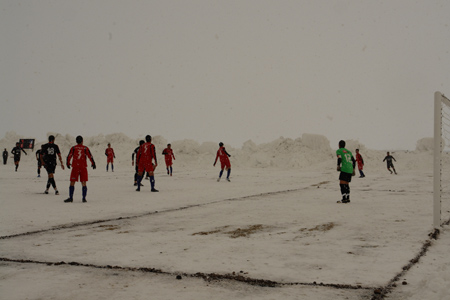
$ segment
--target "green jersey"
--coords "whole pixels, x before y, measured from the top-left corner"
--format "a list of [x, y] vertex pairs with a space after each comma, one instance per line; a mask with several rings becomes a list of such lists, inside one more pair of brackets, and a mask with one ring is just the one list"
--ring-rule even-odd
[[353, 157], [352, 153], [348, 150], [344, 148], [341, 148], [336, 151], [337, 158], [341, 158], [341, 164], [342, 164], [341, 168], [341, 172], [349, 173], [353, 173]]

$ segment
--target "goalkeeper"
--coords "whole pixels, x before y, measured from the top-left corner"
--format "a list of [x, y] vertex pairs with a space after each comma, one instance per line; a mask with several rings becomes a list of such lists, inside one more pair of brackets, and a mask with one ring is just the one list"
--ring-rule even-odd
[[339, 143], [339, 149], [335, 152], [338, 158], [337, 163], [337, 171], [340, 171], [340, 177], [339, 175], [340, 184], [340, 188], [342, 196], [342, 200], [337, 202], [348, 203], [350, 202], [350, 189], [349, 184], [352, 178], [355, 174], [355, 170], [356, 162], [351, 152], [345, 148], [346, 142], [342, 140]]

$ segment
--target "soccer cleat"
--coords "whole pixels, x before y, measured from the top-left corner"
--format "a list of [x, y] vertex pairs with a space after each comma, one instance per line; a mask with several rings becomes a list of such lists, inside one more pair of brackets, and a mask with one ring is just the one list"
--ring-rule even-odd
[[230, 179], [228, 178], [225, 179], [229, 182], [230, 182]]
[[140, 188], [139, 187], [135, 190], [139, 192], [140, 192]]
[[83, 203], [86, 203], [87, 201], [84, 197], [82, 200]]
[[69, 198], [63, 201], [66, 203], [72, 203], [73, 201], [73, 199], [71, 198]]
[[41, 177], [39, 173], [37, 177]]
[[151, 192], [159, 192], [159, 190], [153, 188], [152, 190], [151, 188]]
[[344, 199], [340, 202], [345, 203], [350, 203], [350, 199]]
[[48, 194], [48, 190], [45, 190], [44, 193], [47, 194]]
[[59, 191], [57, 189], [55, 192], [55, 195], [59, 195]]
[[217, 180], [217, 182], [219, 182], [221, 178], [219, 177]]

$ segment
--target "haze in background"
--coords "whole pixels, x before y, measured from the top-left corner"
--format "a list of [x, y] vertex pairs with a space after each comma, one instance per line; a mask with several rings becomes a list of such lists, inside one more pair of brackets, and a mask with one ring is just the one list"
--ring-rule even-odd
[[333, 149], [340, 139], [357, 139], [371, 149], [415, 149], [417, 140], [433, 135], [433, 94], [437, 90], [450, 95], [450, 40], [449, 1], [262, 1], [256, 0], [229, 1], [0, 1], [0, 91], [0, 137], [9, 131], [45, 141], [47, 131], [89, 136], [122, 132], [134, 139], [148, 134], [164, 136], [168, 141], [186, 139], [221, 142], [239, 147], [249, 139], [257, 143], [269, 142], [279, 137], [298, 138], [304, 133], [323, 134], [329, 139]]

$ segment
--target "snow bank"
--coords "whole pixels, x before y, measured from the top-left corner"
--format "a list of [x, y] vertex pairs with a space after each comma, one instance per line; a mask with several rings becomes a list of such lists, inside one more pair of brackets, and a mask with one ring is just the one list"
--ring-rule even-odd
[[[310, 134], [303, 134], [300, 138], [294, 139], [281, 137], [269, 143], [256, 144], [251, 140], [246, 141], [241, 148], [233, 148], [224, 141], [226, 149], [231, 156], [232, 168], [248, 167], [261, 168], [301, 168], [311, 167], [321, 169], [334, 169], [335, 163], [335, 152], [337, 145], [331, 147], [328, 139], [324, 135]], [[170, 141], [161, 136], [153, 136], [153, 142], [156, 147], [159, 164], [163, 164], [162, 150], [171, 142], [176, 159], [174, 163], [180, 167], [185, 166], [197, 166], [204, 167], [213, 165], [219, 141], [199, 143], [190, 139]], [[97, 163], [104, 160], [104, 152], [110, 142], [116, 154], [116, 162], [130, 164], [133, 151], [139, 144], [139, 139], [132, 139], [122, 133], [116, 133], [107, 135], [100, 134], [96, 136], [84, 137], [84, 144], [89, 147]], [[416, 151], [395, 151], [391, 152], [397, 161], [393, 163], [399, 173], [406, 169], [411, 170], [431, 170], [432, 166], [432, 138], [425, 138], [418, 141]], [[386, 155], [386, 151], [372, 150], [368, 149], [357, 140], [346, 140], [346, 148], [353, 152], [358, 148], [364, 159], [366, 173], [377, 171], [385, 171], [386, 166], [383, 160]], [[51, 132], [46, 135], [54, 135], [64, 157], [75, 143], [75, 137], [68, 134], [64, 135], [59, 133]], [[8, 132], [0, 141], [0, 147], [11, 151], [17, 141], [22, 138], [33, 138], [26, 136], [21, 136], [14, 132]], [[48, 141], [36, 141], [36, 149]]]

